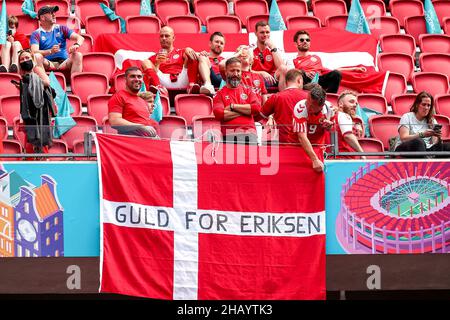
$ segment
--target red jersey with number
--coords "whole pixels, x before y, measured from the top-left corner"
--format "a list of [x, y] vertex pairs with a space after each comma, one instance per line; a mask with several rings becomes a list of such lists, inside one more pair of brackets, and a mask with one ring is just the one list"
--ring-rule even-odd
[[326, 140], [326, 134], [330, 133], [322, 125], [323, 120], [327, 119], [333, 121], [333, 112], [330, 105], [326, 102], [321, 111], [316, 114], [312, 114], [308, 112], [308, 108], [306, 106], [306, 99], [301, 101], [300, 101], [294, 106], [293, 129], [294, 134], [300, 132], [307, 133], [307, 136], [311, 144], [324, 144]]
[[317, 72], [320, 74], [322, 74], [324, 70], [320, 57], [316, 55], [309, 55], [302, 57], [298, 57], [293, 60], [294, 67], [299, 70], [302, 70], [306, 72]]
[[[238, 132], [251, 132], [256, 133], [254, 116], [259, 114], [261, 107], [260, 101], [256, 94], [252, 90], [252, 89], [243, 85], [240, 85], [236, 88], [229, 88], [226, 86], [219, 90], [213, 100], [213, 111], [216, 118], [222, 122], [222, 132], [225, 136], [227, 133]], [[251, 108], [251, 115], [242, 115], [228, 121], [224, 121], [224, 108], [229, 106], [232, 104], [250, 104]]]
[[262, 51], [257, 47], [256, 47], [253, 52], [254, 56], [254, 62], [253, 60], [252, 70], [257, 71], [264, 71], [272, 75], [274, 75], [276, 68], [273, 56], [271, 52], [268, 48], [266, 48]]
[[267, 90], [262, 75], [251, 71], [242, 71], [242, 83], [247, 86], [252, 88], [253, 92], [255, 92], [261, 101], [263, 94], [267, 94]]
[[[183, 68], [184, 64], [184, 60], [183, 56], [184, 56], [185, 49], [174, 49], [168, 54], [166, 62], [160, 64], [159, 69], [162, 73], [171, 74], [180, 74]], [[150, 56], [150, 60], [154, 65], [156, 62], [156, 58], [157, 54], [156, 54], [151, 57]]]
[[219, 57], [216, 58], [210, 57], [209, 58], [211, 65], [211, 67], [214, 73], [216, 74], [220, 74], [219, 64], [224, 58], [219, 56]]

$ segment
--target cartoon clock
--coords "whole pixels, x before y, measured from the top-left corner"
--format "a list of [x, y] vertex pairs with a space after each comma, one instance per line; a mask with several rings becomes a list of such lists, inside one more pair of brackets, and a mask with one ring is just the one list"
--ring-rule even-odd
[[22, 238], [29, 242], [33, 242], [36, 240], [37, 236], [36, 231], [33, 225], [28, 221], [24, 219], [21, 219], [18, 223], [18, 230]]

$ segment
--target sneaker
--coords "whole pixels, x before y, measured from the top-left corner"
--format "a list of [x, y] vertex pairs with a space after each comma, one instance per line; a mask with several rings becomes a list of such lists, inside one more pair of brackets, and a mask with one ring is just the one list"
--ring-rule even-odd
[[213, 86], [210, 84], [208, 85], [203, 85], [200, 89], [200, 93], [202, 94], [209, 95], [213, 95], [215, 94], [215, 90]]
[[4, 72], [2, 73], [7, 72], [8, 72], [7, 68], [3, 65], [0, 65], [0, 72]]
[[196, 94], [200, 93], [200, 86], [197, 84], [193, 84], [192, 86], [188, 87], [187, 91], [189, 95], [190, 94]]
[[12, 73], [16, 73], [18, 72], [18, 68], [16, 64], [11, 64], [10, 69], [9, 67], [9, 72]]

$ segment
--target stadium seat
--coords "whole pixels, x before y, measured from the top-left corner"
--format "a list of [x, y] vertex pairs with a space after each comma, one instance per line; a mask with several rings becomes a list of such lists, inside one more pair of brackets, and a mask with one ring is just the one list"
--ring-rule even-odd
[[[87, 153], [87, 150], [85, 150], [84, 145], [84, 140], [78, 139], [76, 139], [73, 143], [73, 152], [76, 153], [80, 154], [81, 153]], [[96, 160], [96, 157], [78, 157], [74, 159], [80, 161], [92, 160]], [[92, 153], [96, 154], [96, 147], [95, 143], [93, 143], [91, 144], [92, 148]]]
[[0, 140], [7, 139], [8, 135], [8, 124], [6, 118], [0, 116]]
[[101, 52], [92, 52], [90, 53], [86, 53], [83, 57], [83, 72], [92, 72], [101, 73], [107, 76], [110, 80], [116, 69], [115, 60], [113, 53]]
[[409, 82], [414, 71], [414, 61], [411, 55], [400, 53], [382, 53], [378, 55], [378, 66], [380, 69], [380, 71], [388, 71], [402, 74], [408, 82]]
[[108, 94], [104, 94], [106, 95], [91, 95], [88, 97], [87, 104], [87, 114], [92, 117], [98, 122], [96, 123], [102, 123], [103, 120], [105, 116], [108, 116], [108, 102], [112, 95]]
[[1, 96], [0, 99], [0, 116], [4, 117], [6, 120], [9, 126], [12, 126], [14, 122], [14, 118], [19, 117], [20, 115], [20, 97], [17, 93], [17, 95]]
[[[3, 140], [3, 153], [6, 154], [23, 154], [22, 150], [23, 150], [22, 146], [19, 141], [15, 140]], [[0, 161], [18, 161], [22, 160], [23, 157], [2, 157], [1, 156]]]
[[160, 137], [163, 139], [179, 140], [183, 140], [187, 138], [187, 125], [186, 120], [182, 117], [178, 116], [174, 116], [168, 115], [163, 117], [159, 124], [160, 130]]
[[103, 133], [114, 134], [118, 134], [117, 130], [113, 128], [112, 127], [109, 122], [109, 120], [107, 116], [103, 118], [102, 125], [102, 131]]
[[100, 73], [95, 73], [81, 72], [79, 73], [73, 73], [71, 76], [71, 82], [72, 92], [80, 97], [82, 104], [87, 104], [87, 99], [89, 95], [94, 94], [94, 95], [107, 94], [109, 87], [108, 83], [108, 79], [105, 75]]
[[424, 16], [424, 11], [423, 4], [418, 0], [396, 0], [398, 1], [391, 2], [390, 5], [391, 14], [399, 20], [401, 28], [405, 26], [405, 18], [413, 16]]
[[86, 18], [90, 16], [105, 16], [104, 12], [99, 4], [102, 3], [109, 7], [109, 3], [108, 0], [76, 0], [75, 12], [78, 17], [79, 17], [81, 22], [84, 27], [86, 23]]
[[84, 140], [84, 133], [92, 131], [97, 132], [97, 123], [95, 119], [91, 117], [87, 116], [74, 116], [73, 119], [77, 124], [77, 125], [73, 127], [65, 133], [61, 137], [67, 144], [69, 150], [73, 150], [74, 146], [74, 140]]
[[450, 118], [444, 115], [440, 114], [436, 114], [435, 113], [434, 118], [437, 122], [437, 123], [442, 125], [441, 133], [442, 133], [441, 137], [444, 139], [446, 139], [450, 138]]
[[125, 89], [126, 85], [125, 84], [125, 74], [123, 73], [119, 73], [114, 76], [113, 81], [114, 92], [116, 92], [120, 90]]
[[450, 35], [450, 17], [445, 17], [443, 21], [443, 27], [445, 34]]
[[346, 28], [348, 17], [348, 15], [336, 15], [334, 16], [328, 16], [325, 21], [325, 25], [326, 27], [330, 27], [336, 29], [345, 30]]
[[81, 115], [82, 113], [82, 104], [81, 100], [77, 95], [69, 94], [68, 93], [68, 98], [71, 105], [74, 110], [75, 111], [71, 114], [72, 116], [77, 115]]
[[420, 67], [423, 72], [435, 72], [445, 74], [450, 80], [450, 54], [440, 53], [424, 53], [419, 56]]
[[267, 14], [261, 14], [257, 15], [254, 15], [248, 16], [246, 22], [246, 26], [247, 32], [255, 32], [255, 26], [257, 22], [262, 21], [268, 21], [269, 19], [269, 15]]
[[433, 6], [440, 22], [440, 23], [442, 27], [444, 22], [444, 18], [445, 18], [450, 16], [450, 2], [447, 0], [437, 0], [433, 1]]
[[444, 94], [442, 95], [437, 95], [433, 98], [435, 98], [435, 109], [438, 114], [440, 114], [450, 117], [450, 94]]
[[163, 25], [167, 25], [167, 16], [187, 16], [190, 14], [188, 1], [159, 0], [155, 2], [155, 12], [161, 21]]
[[449, 81], [447, 76], [443, 74], [439, 73], [427, 72], [422, 72], [413, 74], [412, 79], [412, 84], [414, 92], [418, 93], [422, 91], [427, 91], [433, 96], [440, 94], [447, 94], [449, 91]]
[[180, 33], [200, 33], [201, 31], [201, 22], [199, 18], [195, 16], [185, 16], [181, 15], [183, 16], [168, 16], [166, 17], [167, 21], [167, 25], [168, 25], [173, 28], [175, 34]]
[[416, 98], [417, 94], [413, 93], [404, 93], [406, 94], [398, 95], [394, 95], [391, 102], [392, 106], [392, 110], [395, 115], [399, 115], [401, 116], [406, 113], [410, 112], [410, 109], [414, 102]]
[[[51, 154], [67, 154], [68, 152], [68, 148], [67, 144], [64, 140], [60, 139], [53, 139], [52, 147], [48, 148], [48, 152]], [[67, 157], [49, 157], [48, 159], [51, 161], [63, 161], [67, 160]]]
[[293, 16], [288, 16], [286, 19], [286, 26], [288, 30], [297, 30], [319, 28], [321, 27], [321, 23], [319, 18], [312, 16], [301, 16], [291, 15]]
[[39, 28], [38, 20], [37, 19], [33, 19], [27, 15], [19, 14], [21, 15], [17, 15], [17, 17], [19, 21], [19, 28], [21, 33], [26, 34], [30, 34]]
[[422, 14], [422, 16], [412, 16], [405, 18], [405, 32], [413, 36], [417, 44], [418, 42], [419, 44], [419, 38], [421, 34], [426, 34], [427, 32], [426, 27], [425, 18]]
[[365, 15], [366, 19], [377, 17], [385, 16], [386, 14], [386, 10], [385, 3], [381, 0], [360, 0], [360, 3]]
[[318, 0], [312, 3], [312, 9], [315, 17], [317, 17], [320, 19], [322, 26], [325, 26], [325, 21], [328, 16], [343, 15], [347, 14], [347, 10], [345, 2], [342, 0]]
[[242, 23], [238, 17], [234, 16], [208, 16], [206, 22], [207, 33], [211, 34], [217, 31], [223, 32], [221, 31], [226, 30], [230, 33], [242, 33]]
[[140, 13], [141, 1], [137, 0], [116, 0], [115, 3], [115, 13], [120, 16], [124, 18], [124, 19], [129, 16], [135, 16], [140, 15]]
[[175, 98], [175, 109], [176, 115], [183, 117], [185, 119], [188, 126], [192, 126], [192, 120], [194, 116], [208, 116], [212, 115], [212, 106], [213, 102], [211, 97], [205, 95], [197, 94], [199, 95], [187, 94], [178, 94]]
[[419, 45], [422, 53], [450, 53], [450, 35], [438, 34], [423, 34], [419, 36]]
[[155, 16], [142, 16], [136, 15], [138, 16], [128, 16], [126, 19], [127, 33], [159, 33], [161, 26], [161, 22], [159, 18]]
[[337, 102], [339, 97], [339, 94], [331, 93], [326, 93], [326, 101], [330, 102], [333, 106], [337, 106]]
[[[379, 140], [374, 138], [358, 138], [358, 141], [360, 145], [365, 152], [384, 152], [384, 147], [383, 143]], [[384, 158], [384, 156], [366, 156], [367, 159], [380, 159]]]
[[268, 6], [266, 0], [235, 0], [234, 7], [234, 11], [236, 16], [238, 16], [242, 23], [246, 23], [248, 16], [257, 15], [265, 15], [269, 14]]
[[308, 15], [308, 9], [306, 1], [298, 0], [278, 0], [277, 3], [281, 14], [285, 22], [287, 21], [287, 17], [292, 16], [294, 12], [295, 14], [296, 15], [304, 15], [304, 16]]
[[26, 138], [24, 130], [24, 125], [22, 124], [19, 116], [18, 116], [14, 118], [12, 123], [13, 129], [13, 139], [19, 141], [22, 146], [25, 146], [26, 142]]
[[[85, 54], [93, 51], [93, 39], [91, 35], [87, 34], [82, 34], [84, 41], [82, 45], [82, 46], [77, 50], [83, 54]], [[67, 48], [68, 48], [76, 42], [75, 40], [67, 40]]]
[[389, 113], [388, 112], [387, 106], [387, 102], [385, 97], [379, 94], [374, 94], [364, 93], [358, 95], [358, 102], [360, 106], [363, 106], [379, 112], [385, 114]]
[[105, 15], [98, 16], [87, 16], [85, 24], [86, 29], [86, 33], [90, 34], [93, 38], [95, 43], [95, 39], [101, 34], [108, 33], [120, 33], [120, 23], [119, 19], [112, 21]]
[[[53, 70], [53, 73], [64, 91], [68, 90], [67, 89], [66, 80], [64, 73], [60, 72], [54, 72]], [[50, 73], [50, 72], [46, 72], [48, 76]]]
[[212, 16], [223, 16], [228, 15], [228, 4], [226, 0], [195, 0], [193, 4], [195, 15], [200, 18], [202, 25], [206, 25], [207, 17]]
[[[66, 0], [36, 0], [35, 3], [36, 3], [36, 7], [39, 8], [45, 5], [54, 6], [58, 6], [59, 10], [54, 14], [57, 16], [66, 16], [70, 15], [71, 11], [71, 2], [70, 2]], [[37, 8], [36, 11], [37, 13]]]
[[194, 116], [192, 119], [192, 125], [193, 135], [194, 139], [199, 139], [202, 141], [212, 141], [214, 136], [214, 141], [221, 140], [221, 125], [220, 121], [213, 116]]
[[394, 17], [390, 16], [384, 16], [375, 18], [369, 19], [367, 19], [369, 27], [370, 30], [372, 35], [378, 38], [382, 35], [389, 34], [399, 34], [400, 32], [400, 24], [398, 19]]
[[412, 57], [414, 57], [416, 49], [416, 43], [414, 37], [408, 34], [393, 34], [389, 35], [380, 35], [380, 46], [383, 53], [402, 53], [410, 55]]
[[5, 95], [17, 95], [19, 94], [19, 90], [15, 85], [11, 83], [11, 79], [20, 82], [21, 78], [18, 74], [8, 73], [0, 73], [0, 97], [4, 96]]
[[81, 22], [79, 18], [75, 16], [63, 15], [65, 16], [56, 16], [56, 23], [61, 25], [65, 25], [70, 29], [74, 31], [79, 34], [81, 33]]
[[407, 89], [407, 85], [405, 77], [401, 74], [396, 73], [394, 72], [390, 72], [387, 80], [386, 85], [384, 92], [384, 95], [389, 105], [391, 102], [393, 95], [401, 95], [406, 93]]
[[23, 14], [22, 9], [23, 0], [8, 0], [6, 4], [7, 12], [7, 13], [10, 17], [12, 15], [16, 16], [21, 15]]
[[398, 136], [398, 127], [401, 117], [396, 115], [377, 115], [369, 118], [369, 129], [372, 136], [373, 137], [379, 140], [383, 143], [385, 150], [389, 150], [389, 140], [390, 138]]

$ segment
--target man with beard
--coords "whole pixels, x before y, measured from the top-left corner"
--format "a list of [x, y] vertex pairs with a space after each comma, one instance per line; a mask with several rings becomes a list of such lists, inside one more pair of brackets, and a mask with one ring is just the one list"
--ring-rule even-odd
[[224, 141], [230, 142], [247, 143], [257, 143], [257, 137], [254, 116], [259, 114], [261, 106], [260, 101], [252, 89], [241, 84], [242, 72], [242, 66], [241, 62], [238, 58], [234, 57], [227, 60], [225, 64], [226, 84], [216, 95], [213, 102], [213, 111], [215, 116], [222, 124], [222, 133], [224, 137]]
[[211, 84], [216, 88], [220, 87], [222, 80], [219, 64], [225, 59], [221, 55], [224, 50], [225, 40], [224, 35], [220, 32], [214, 32], [210, 37], [209, 46], [211, 51], [203, 51], [199, 53], [199, 61], [204, 63], [199, 63], [199, 68], [203, 68], [208, 67], [207, 71], [209, 70], [210, 74]]
[[109, 120], [110, 124], [121, 134], [144, 136], [156, 138], [158, 137], [159, 126], [157, 122], [150, 118], [149, 108], [145, 100], [138, 96], [143, 80], [143, 75], [141, 71], [138, 67], [131, 67], [126, 70], [125, 74], [126, 88], [115, 93], [108, 102]]

